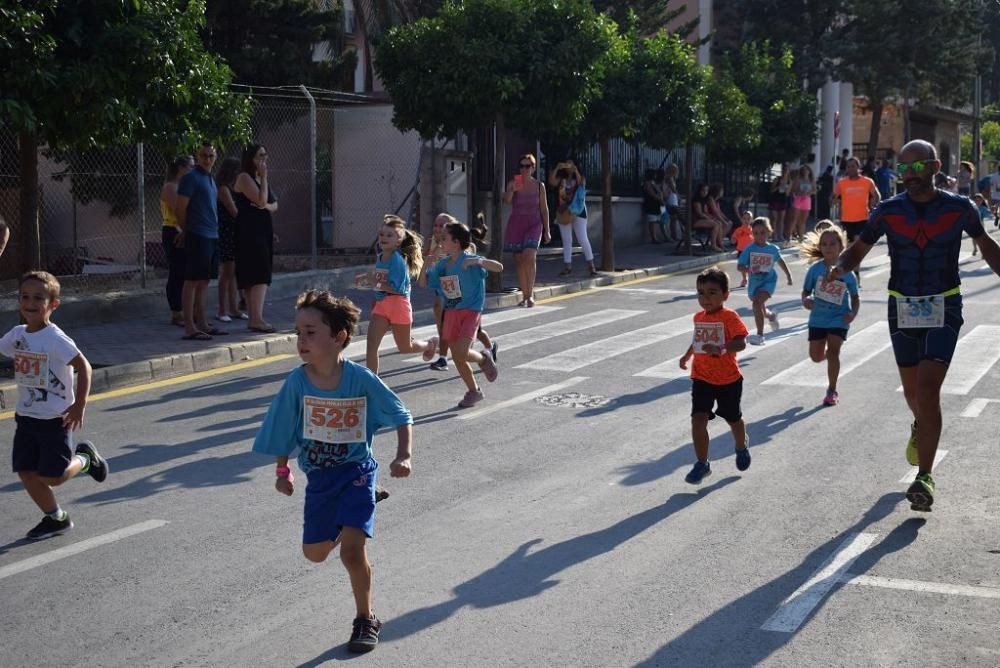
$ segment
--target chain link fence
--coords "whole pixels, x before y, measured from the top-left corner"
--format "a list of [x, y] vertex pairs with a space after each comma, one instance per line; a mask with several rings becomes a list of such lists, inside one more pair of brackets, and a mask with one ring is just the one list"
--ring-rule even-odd
[[[403, 210], [415, 194], [414, 184], [420, 165], [422, 143], [416, 133], [401, 133], [391, 125], [392, 107], [384, 99], [295, 88], [236, 90], [253, 98], [252, 141], [267, 148], [270, 185], [280, 205], [275, 215], [275, 271], [293, 271], [356, 262], [373, 244], [383, 213]], [[59, 277], [67, 294], [122, 291], [158, 287], [166, 278], [166, 263], [161, 241], [162, 218], [159, 197], [168, 163], [176, 156], [140, 144], [86, 152], [55, 152], [42, 148], [38, 155], [38, 186], [41, 266]], [[25, 231], [21, 229], [18, 137], [0, 131], [0, 215], [11, 228], [11, 240], [0, 262], [0, 298], [13, 299], [25, 249]], [[220, 145], [216, 171], [226, 157], [240, 159], [244, 145]]]

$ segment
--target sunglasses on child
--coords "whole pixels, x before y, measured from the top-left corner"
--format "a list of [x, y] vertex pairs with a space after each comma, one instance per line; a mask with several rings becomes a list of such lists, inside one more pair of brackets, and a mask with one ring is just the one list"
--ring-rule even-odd
[[897, 171], [901, 177], [903, 175], [908, 171], [910, 171], [914, 174], [922, 173], [930, 160], [915, 160], [909, 163], [901, 162], [897, 163]]

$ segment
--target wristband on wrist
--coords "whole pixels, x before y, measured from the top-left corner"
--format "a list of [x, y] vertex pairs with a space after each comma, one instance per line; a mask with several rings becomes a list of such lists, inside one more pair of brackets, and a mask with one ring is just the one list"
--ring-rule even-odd
[[727, 349], [724, 345], [719, 347], [719, 355], [721, 356], [726, 354], [727, 353]]
[[292, 473], [289, 467], [287, 466], [280, 466], [276, 467], [275, 472], [276, 477], [281, 478], [287, 478], [291, 482], [293, 479]]

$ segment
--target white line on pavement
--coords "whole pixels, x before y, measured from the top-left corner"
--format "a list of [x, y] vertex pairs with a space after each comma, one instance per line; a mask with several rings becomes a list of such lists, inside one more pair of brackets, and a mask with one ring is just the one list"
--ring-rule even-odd
[[1000, 326], [978, 325], [959, 340], [951, 363], [940, 391], [944, 394], [964, 395], [969, 393], [972, 389], [987, 372], [1000, 358]]
[[459, 414], [458, 419], [463, 420], [474, 419], [503, 409], [511, 406], [526, 402], [553, 392], [558, 391], [587, 379], [587, 377], [572, 377], [564, 381], [553, 385], [547, 386], [534, 391], [522, 394], [514, 398], [496, 403], [480, 409], [471, 412]]
[[789, 633], [795, 632], [805, 619], [845, 574], [853, 563], [876, 539], [876, 534], [862, 533], [853, 533], [848, 535], [838, 548], [826, 561], [817, 572], [781, 604], [776, 612], [763, 623], [761, 630]]
[[677, 289], [636, 288], [614, 288], [614, 290], [621, 292], [625, 292], [660, 295], [685, 295], [693, 297], [695, 296], [695, 291], [690, 289], [685, 290]]
[[[880, 321], [850, 335], [848, 344], [841, 349], [841, 364], [840, 379], [843, 380], [845, 376], [865, 362], [879, 354], [892, 344], [888, 332], [888, 322]], [[808, 387], [828, 387], [827, 369], [825, 364], [817, 364], [807, 358], [764, 381], [761, 385], [788, 385]]]
[[167, 525], [169, 522], [165, 520], [147, 520], [147, 521], [126, 527], [42, 554], [38, 555], [4, 566], [0, 568], [0, 580], [55, 561], [72, 556], [97, 547], [124, 539], [137, 534]]
[[850, 584], [939, 594], [1000, 599], [1000, 588], [985, 586], [955, 585], [943, 583], [926, 582], [904, 579], [859, 575], [847, 573], [842, 580], [845, 584]]
[[1000, 399], [982, 398], [974, 398], [963, 411], [960, 416], [968, 418], [977, 418], [990, 403], [1000, 403]]
[[[904, 477], [900, 479], [900, 483], [908, 484], [913, 482], [919, 470], [918, 467], [911, 467], [911, 469]], [[934, 463], [932, 468], [936, 468], [950, 451], [939, 449], [936, 453]]]

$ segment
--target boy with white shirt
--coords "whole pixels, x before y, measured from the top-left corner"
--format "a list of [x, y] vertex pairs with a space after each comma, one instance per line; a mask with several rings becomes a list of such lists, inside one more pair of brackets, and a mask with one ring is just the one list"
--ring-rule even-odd
[[[45, 271], [31, 271], [20, 276], [18, 292], [20, 313], [25, 324], [16, 326], [0, 339], [0, 354], [14, 359], [15, 381], [18, 386], [18, 400], [15, 412], [16, 427], [12, 453], [13, 471], [18, 474], [27, 493], [44, 513], [43, 520], [26, 534], [28, 540], [39, 540], [64, 533], [74, 527], [68, 513], [59, 506], [52, 489], [81, 473], [87, 473], [100, 483], [108, 476], [108, 464], [89, 441], [82, 441], [73, 451], [71, 432], [82, 425], [91, 382], [91, 366], [72, 340], [49, 319], [59, 304], [60, 285], [54, 276]], [[77, 375], [74, 389], [74, 370]]]

